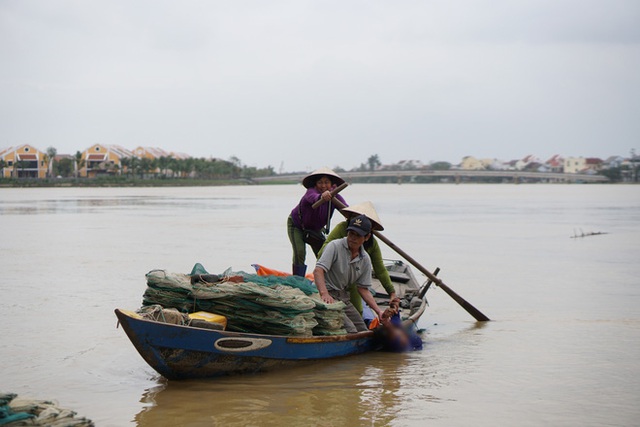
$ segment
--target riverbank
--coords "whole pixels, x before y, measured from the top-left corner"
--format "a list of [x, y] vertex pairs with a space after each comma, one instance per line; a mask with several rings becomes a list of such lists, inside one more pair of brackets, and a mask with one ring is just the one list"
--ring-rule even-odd
[[[122, 177], [99, 177], [97, 178], [47, 178], [43, 179], [29, 178], [6, 178], [0, 179], [0, 188], [27, 188], [32, 187], [36, 188], [51, 187], [185, 187], [256, 185], [259, 184], [249, 179], [202, 179], [180, 178], [144, 178]], [[291, 180], [283, 180], [283, 181], [259, 183], [262, 185], [271, 185], [294, 184], [297, 182]]]
[[[299, 184], [303, 176], [290, 175], [288, 176], [276, 176], [266, 179], [262, 178], [253, 180], [248, 178], [224, 179], [176, 178], [103, 177], [89, 178], [47, 178], [43, 179], [31, 178], [0, 178], [0, 188], [16, 188], [77, 187], [197, 187], [218, 186], [287, 185]], [[465, 177], [458, 179], [451, 179], [440, 177], [427, 177], [419, 176], [412, 179], [399, 179], [395, 177], [386, 177], [352, 176], [347, 173], [343, 175], [350, 184], [490, 184], [565, 184], [569, 183], [580, 184], [637, 184], [637, 182], [600, 182], [547, 180], [524, 178], [513, 180], [496, 177]]]

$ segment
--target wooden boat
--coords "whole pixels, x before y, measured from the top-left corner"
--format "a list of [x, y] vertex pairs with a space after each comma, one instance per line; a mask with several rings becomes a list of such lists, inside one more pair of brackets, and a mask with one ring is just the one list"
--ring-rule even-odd
[[[380, 349], [381, 345], [379, 335], [372, 331], [330, 336], [284, 336], [234, 332], [171, 324], [146, 319], [132, 311], [116, 309], [115, 313], [126, 334], [145, 361], [160, 374], [170, 380], [194, 378], [203, 378], [266, 371], [303, 362], [348, 356]], [[426, 298], [419, 298], [421, 287], [409, 266], [399, 261], [386, 264], [405, 314], [403, 325], [408, 328], [413, 328], [427, 306]], [[378, 280], [373, 278], [377, 301], [383, 310], [388, 298]]]

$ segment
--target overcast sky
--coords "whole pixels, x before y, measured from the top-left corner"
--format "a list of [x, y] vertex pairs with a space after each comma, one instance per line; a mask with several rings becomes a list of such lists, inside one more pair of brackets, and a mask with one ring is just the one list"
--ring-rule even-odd
[[246, 165], [286, 171], [307, 171], [323, 166], [352, 169], [376, 153], [384, 165], [408, 159], [459, 163], [463, 156], [512, 160], [532, 154], [545, 161], [554, 154], [591, 157], [628, 156], [632, 148], [640, 152], [640, 0], [604, 0], [280, 1], [41, 0], [0, 0], [0, 148], [27, 143], [43, 150], [52, 145], [61, 153], [76, 153], [96, 143], [121, 145], [127, 148], [153, 146], [198, 157], [238, 158]]

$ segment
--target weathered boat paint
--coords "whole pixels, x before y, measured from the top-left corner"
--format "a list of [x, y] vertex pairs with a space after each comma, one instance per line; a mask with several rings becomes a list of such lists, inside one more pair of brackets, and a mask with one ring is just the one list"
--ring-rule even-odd
[[374, 350], [378, 348], [373, 332], [369, 331], [339, 336], [317, 337], [296, 337], [250, 334], [204, 329], [163, 323], [145, 319], [124, 310], [116, 309], [115, 313], [125, 332], [143, 359], [160, 374], [169, 379], [203, 378], [245, 373], [252, 373], [295, 364], [300, 362], [347, 356]]
[[[144, 360], [158, 373], [170, 380], [213, 377], [260, 372], [318, 360], [350, 356], [376, 350], [381, 347], [371, 330], [352, 334], [329, 336], [282, 336], [235, 332], [169, 324], [146, 319], [134, 311], [116, 309], [115, 313], [126, 334]], [[394, 283], [397, 295], [402, 297], [410, 291], [417, 292], [421, 287], [410, 268], [405, 264], [396, 261], [386, 266]], [[427, 307], [426, 299], [420, 299], [416, 307], [411, 303], [411, 315], [404, 321], [405, 327], [416, 323]], [[379, 305], [388, 304], [388, 298], [378, 280], [374, 278], [374, 289], [378, 293], [375, 297]]]

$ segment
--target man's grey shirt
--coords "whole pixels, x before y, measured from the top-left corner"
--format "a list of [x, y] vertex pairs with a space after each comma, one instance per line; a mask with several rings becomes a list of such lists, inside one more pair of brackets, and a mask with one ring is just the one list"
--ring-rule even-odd
[[351, 252], [348, 246], [347, 237], [330, 241], [324, 248], [323, 252], [316, 265], [324, 270], [326, 285], [328, 290], [346, 290], [351, 284], [355, 283], [360, 287], [372, 288], [372, 266], [370, 258], [362, 246], [360, 248], [360, 254], [351, 261]]

